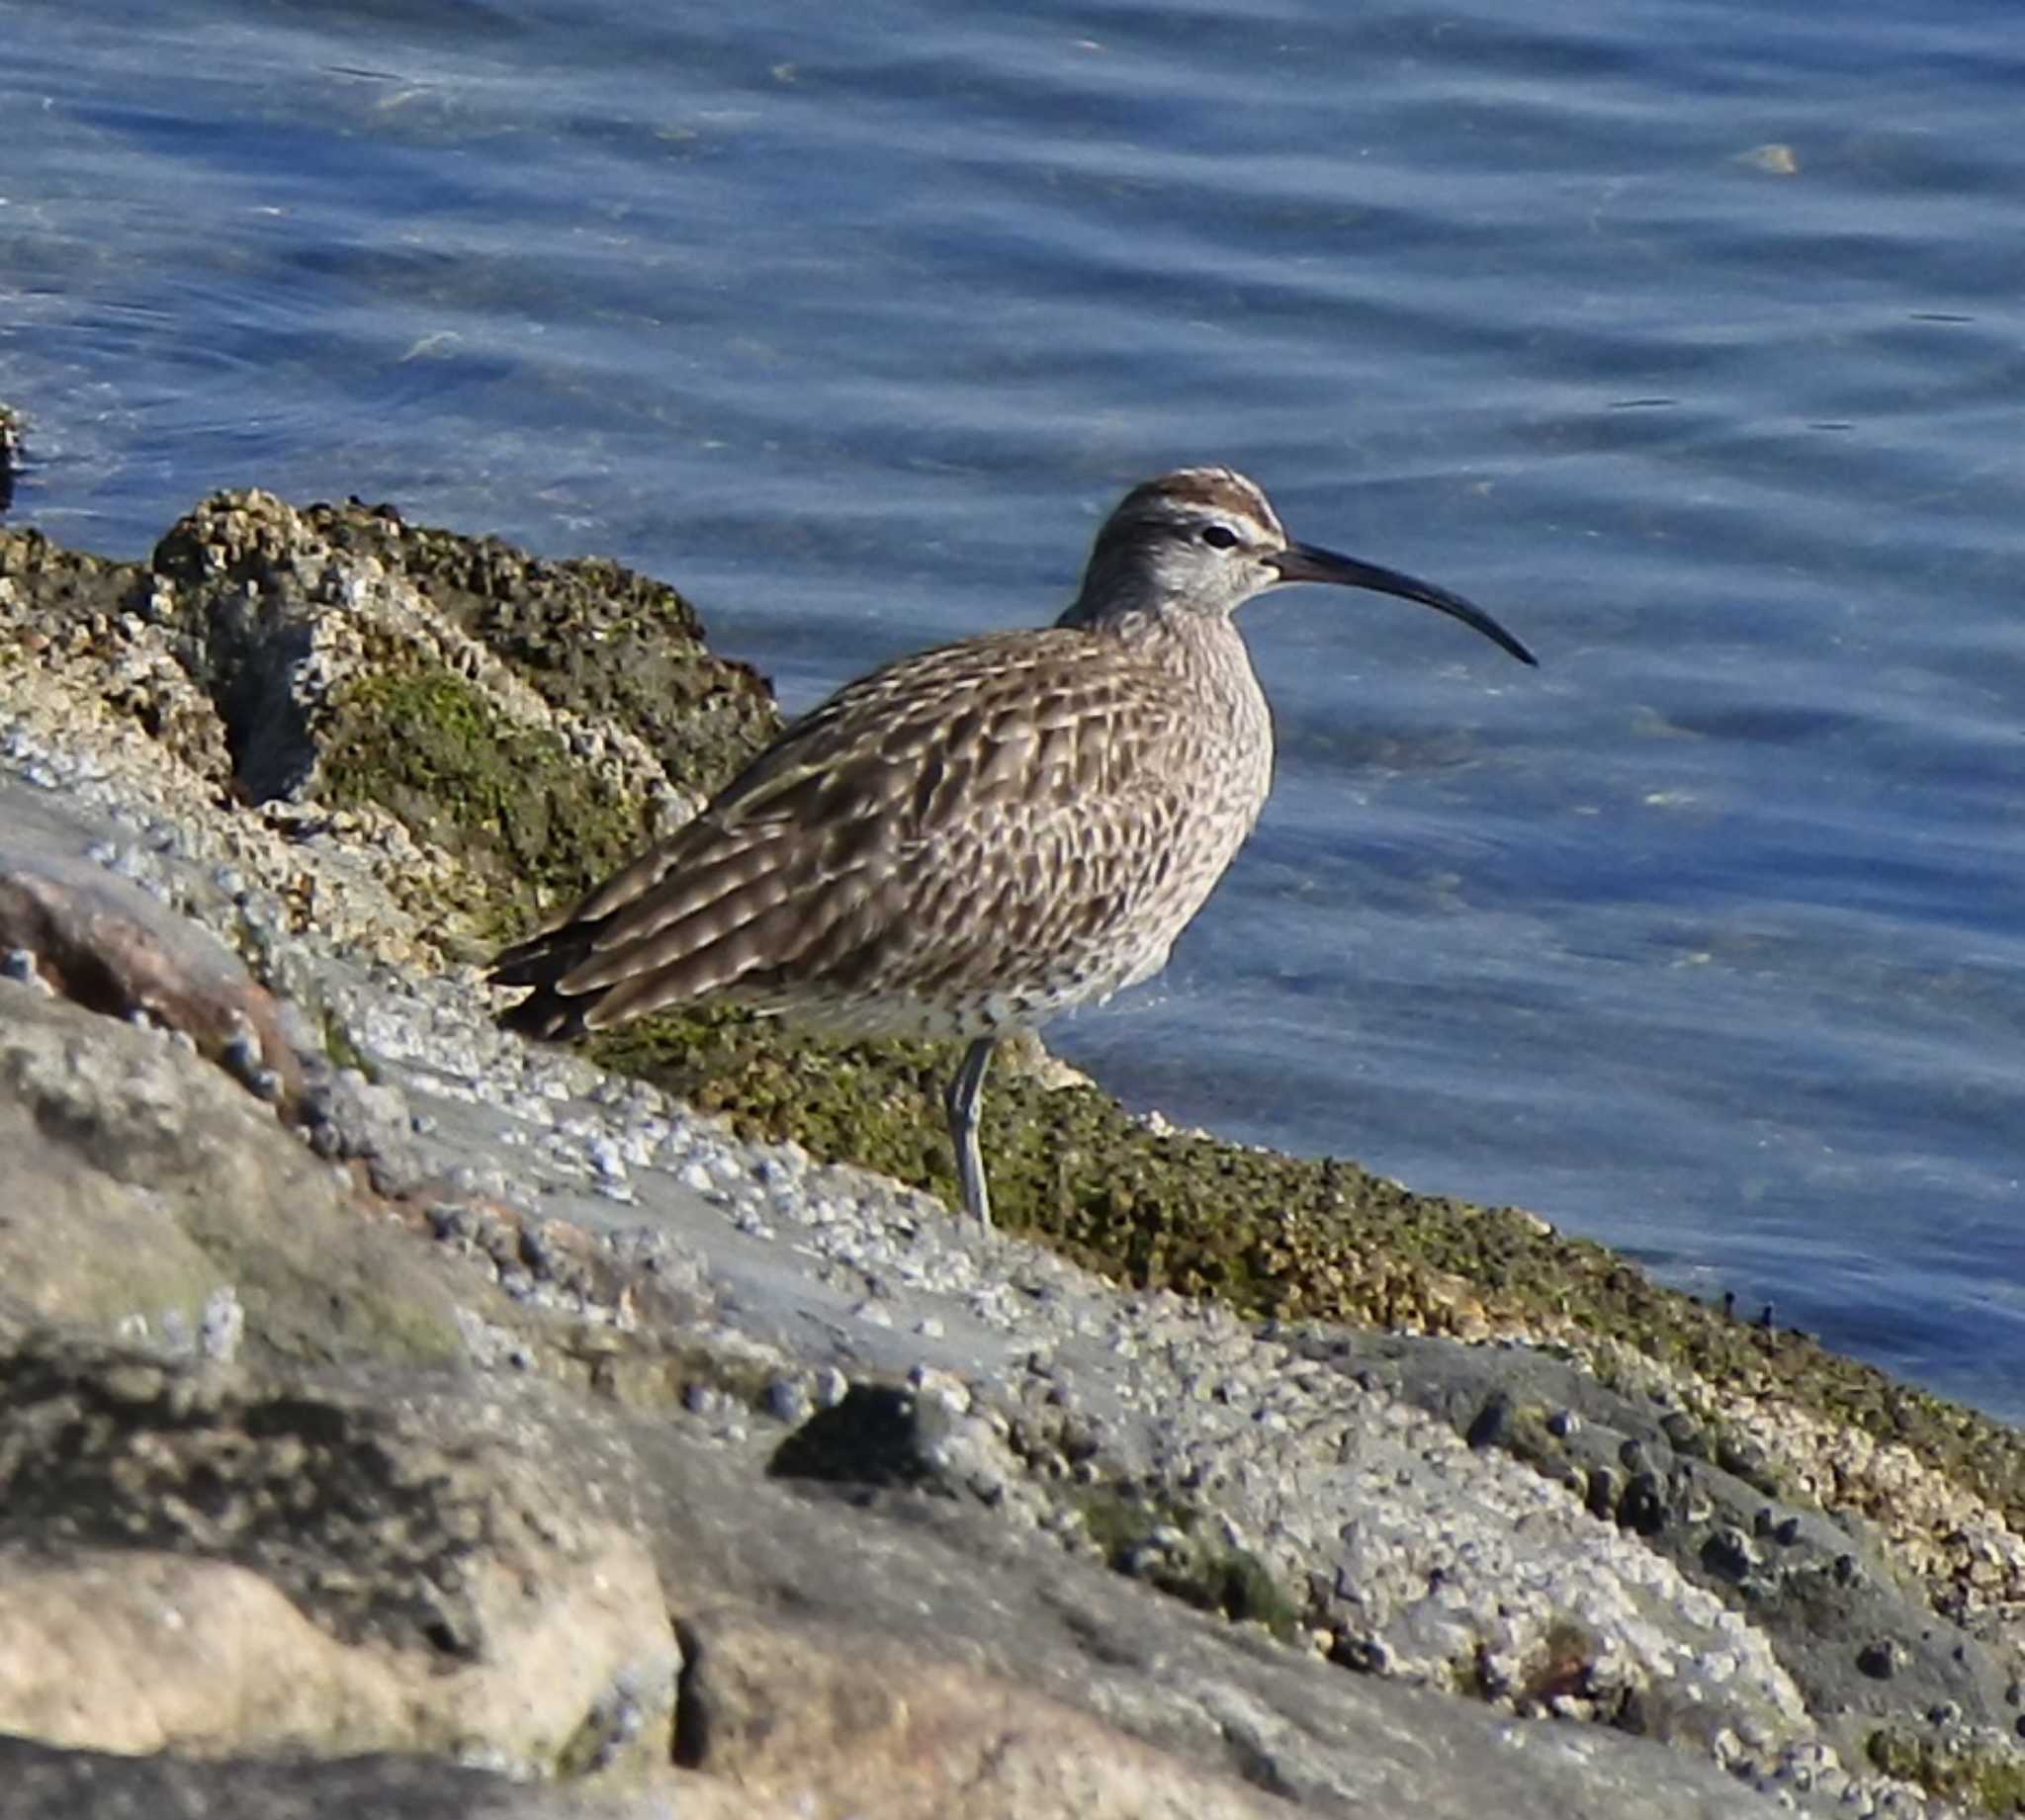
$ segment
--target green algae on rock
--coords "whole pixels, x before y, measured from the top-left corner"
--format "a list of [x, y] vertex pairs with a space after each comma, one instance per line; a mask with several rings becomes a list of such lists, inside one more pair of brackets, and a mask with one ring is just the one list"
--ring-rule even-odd
[[[1297, 1159], [1190, 1133], [1153, 1130], [1097, 1087], [1050, 1088], [1008, 1070], [986, 1111], [985, 1134], [1003, 1225], [1049, 1239], [1070, 1257], [1124, 1284], [1217, 1297], [1247, 1316], [1337, 1321], [1478, 1340], [1505, 1333], [1578, 1344], [1608, 1340], [1718, 1390], [1800, 1407], [1904, 1446], [1989, 1503], [2014, 1526], [2025, 1525], [2025, 1435], [1788, 1332], [1766, 1331], [1660, 1285], [1606, 1246], [1561, 1235], [1533, 1215], [1416, 1193], [1346, 1161]], [[835, 1043], [762, 1018], [712, 1008], [660, 1017], [594, 1038], [586, 1053], [600, 1066], [646, 1079], [753, 1137], [798, 1142], [820, 1161], [853, 1163], [950, 1197], [954, 1174], [936, 1099], [954, 1050], [929, 1043]], [[1775, 1484], [1777, 1466], [1716, 1420], [1711, 1439], [1726, 1465]], [[1846, 1493], [1866, 1515], [1887, 1517], [1854, 1485]]]
[[1196, 1608], [1219, 1613], [1233, 1621], [1261, 1623], [1283, 1643], [1295, 1643], [1301, 1636], [1301, 1609], [1256, 1554], [1232, 1541], [1212, 1541], [1204, 1532], [1209, 1523], [1200, 1509], [1140, 1487], [1113, 1483], [1089, 1488], [1073, 1497], [1088, 1535], [1107, 1564]]
[[231, 774], [230, 754], [215, 704], [154, 630], [171, 591], [142, 564], [72, 551], [31, 526], [0, 531], [0, 652], [44, 666], [88, 672], [103, 708], [130, 721], [212, 787], [224, 788]]
[[488, 937], [519, 926], [555, 903], [577, 896], [636, 849], [649, 831], [640, 802], [620, 785], [573, 760], [558, 734], [511, 722], [473, 684], [447, 668], [418, 666], [362, 673], [333, 696], [320, 763], [319, 797], [337, 807], [377, 805], [395, 815], [418, 838], [449, 853], [482, 878], [485, 892], [472, 907], [479, 933]]
[[660, 758], [672, 781], [708, 796], [779, 727], [779, 717], [766, 683], [750, 666], [710, 653], [697, 611], [676, 589], [600, 558], [546, 562], [500, 542], [407, 523], [390, 506], [312, 506], [304, 513], [307, 525], [349, 559], [371, 558], [405, 576], [433, 609], [501, 657], [551, 704], [591, 722], [621, 725], [641, 737]]
[[[532, 889], [580, 889], [644, 834], [682, 791], [700, 796], [716, 786], [777, 723], [765, 686], [750, 670], [708, 654], [693, 610], [672, 590], [602, 562], [547, 563], [496, 543], [407, 525], [388, 508], [319, 505], [300, 511], [254, 490], [214, 496], [178, 523], [155, 548], [153, 572], [171, 587], [181, 653], [225, 720], [239, 789], [257, 802], [281, 795], [379, 804], [430, 844], [511, 862]], [[526, 910], [503, 870], [490, 865], [499, 916]]]
[[1870, 1736], [1865, 1750], [1873, 1766], [1885, 1774], [1924, 1788], [1926, 1792], [1977, 1810], [2002, 1816], [2025, 1815], [2025, 1767], [2012, 1757], [1982, 1750], [1952, 1748], [1947, 1742], [1917, 1735], [1898, 1727], [1879, 1727]]

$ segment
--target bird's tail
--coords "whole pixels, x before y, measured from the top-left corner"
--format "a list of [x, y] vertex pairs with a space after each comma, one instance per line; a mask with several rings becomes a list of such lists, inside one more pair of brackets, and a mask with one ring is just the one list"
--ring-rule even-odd
[[486, 976], [489, 985], [533, 988], [525, 998], [499, 1015], [501, 1027], [536, 1040], [568, 1041], [587, 1034], [585, 1015], [592, 999], [557, 991], [557, 983], [587, 959], [604, 918], [592, 923], [570, 922], [542, 931], [501, 951], [492, 961]]

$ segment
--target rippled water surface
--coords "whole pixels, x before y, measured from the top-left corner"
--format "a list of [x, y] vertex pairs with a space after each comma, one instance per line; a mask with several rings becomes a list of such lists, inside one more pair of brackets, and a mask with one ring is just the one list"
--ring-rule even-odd
[[1130, 480], [1187, 459], [1233, 462], [1265, 481], [1297, 534], [1431, 575], [1489, 605], [1541, 653], [1531, 673], [1450, 622], [1374, 597], [1289, 591], [1245, 615], [1282, 736], [1278, 788], [1259, 834], [1155, 988], [1055, 1028], [1060, 1046], [1137, 1103], [1295, 1150], [1347, 1153], [1422, 1186], [1533, 1206], [1707, 1295], [1725, 1287], [1869, 1357], [2002, 1413], [2025, 1416], [2025, 610], [2022, 41], [1998, 0], [1812, 14], [1728, 0], [1564, 0], [1524, 25], [1510, 6], [869, 4], [754, 24], [749, 7], [224, 4], [188, 8], [0, 4], [0, 395], [31, 413], [37, 463], [15, 510], [75, 543], [134, 556], [208, 488], [254, 481], [299, 498], [358, 493], [560, 555], [608, 551], [691, 592], [720, 646], [770, 672], [792, 708], [904, 649], [1056, 612], [1099, 515]]

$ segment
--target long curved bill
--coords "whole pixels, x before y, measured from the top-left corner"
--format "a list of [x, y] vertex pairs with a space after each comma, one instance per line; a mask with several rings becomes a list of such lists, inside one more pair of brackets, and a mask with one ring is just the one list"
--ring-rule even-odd
[[1292, 543], [1270, 559], [1284, 581], [1329, 583], [1375, 591], [1430, 606], [1475, 629], [1524, 663], [1537, 666], [1537, 660], [1525, 647], [1486, 613], [1458, 595], [1413, 576], [1310, 545]]

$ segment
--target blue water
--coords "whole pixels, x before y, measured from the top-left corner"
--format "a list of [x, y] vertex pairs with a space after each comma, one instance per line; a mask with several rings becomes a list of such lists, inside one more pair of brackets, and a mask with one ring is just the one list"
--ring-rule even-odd
[[1531, 673], [1448, 621], [1373, 597], [1288, 592], [1246, 612], [1283, 741], [1278, 790], [1258, 836], [1155, 988], [1055, 1028], [1060, 1047], [1137, 1104], [1297, 1150], [1348, 1154], [1420, 1186], [1534, 1207], [1707, 1295], [1723, 1289], [1951, 1394], [2025, 1417], [2025, 242], [2017, 231], [2025, 43], [2000, 0], [1811, 15], [1724, 0], [1563, 0], [1524, 26], [1505, 5], [875, 4], [753, 25], [748, 7], [219, 4], [185, 8], [0, 4], [0, 395], [31, 412], [38, 462], [15, 512], [83, 545], [132, 556], [209, 488], [255, 481], [299, 498], [358, 493], [554, 553], [610, 552], [690, 591], [721, 647], [767, 669], [791, 706], [919, 644], [1054, 615], [1100, 514], [1125, 484], [1176, 461], [1230, 461], [1265, 481], [1297, 534], [1431, 575], [1490, 606], [1542, 655]]

